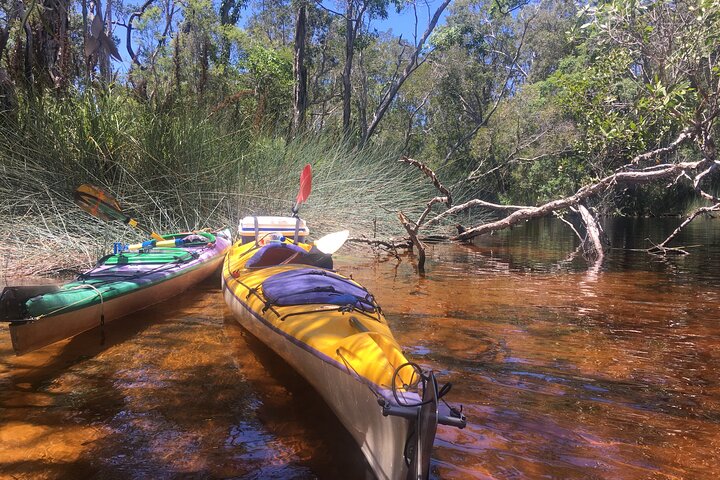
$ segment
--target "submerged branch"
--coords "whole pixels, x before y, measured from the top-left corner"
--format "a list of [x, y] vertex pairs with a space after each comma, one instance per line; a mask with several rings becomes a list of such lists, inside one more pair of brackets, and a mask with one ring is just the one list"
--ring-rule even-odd
[[368, 245], [372, 247], [383, 247], [389, 250], [395, 251], [396, 250], [402, 248], [408, 249], [411, 248], [411, 243], [408, 239], [403, 239], [398, 241], [388, 240], [370, 239], [355, 237], [347, 238], [347, 242], [352, 243], [364, 244]]
[[417, 248], [418, 252], [418, 270], [420, 274], [424, 274], [425, 270], [425, 246], [423, 242], [419, 240], [416, 233], [416, 229], [412, 226], [410, 222], [401, 210], [398, 213], [398, 217], [406, 230], [408, 234], [413, 245]]

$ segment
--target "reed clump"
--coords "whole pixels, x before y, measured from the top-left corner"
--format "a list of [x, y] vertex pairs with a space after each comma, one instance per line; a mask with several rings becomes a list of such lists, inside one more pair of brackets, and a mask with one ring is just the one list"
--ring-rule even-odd
[[157, 232], [237, 226], [243, 215], [288, 215], [297, 191], [300, 171], [307, 162], [314, 166], [313, 191], [301, 214], [308, 221], [314, 236], [349, 227], [353, 236], [390, 237], [403, 234], [395, 213], [400, 209], [415, 215], [424, 208], [423, 199], [431, 197], [433, 191], [420, 174], [398, 163], [395, 149], [376, 146], [359, 150], [336, 138], [307, 134], [291, 141], [257, 130], [241, 117], [229, 118], [180, 107], [167, 112], [141, 103], [123, 93], [108, 92], [100, 96], [78, 95], [63, 102], [26, 104], [15, 117], [0, 116], [0, 271], [4, 275], [51, 274], [67, 269], [80, 269], [91, 266], [116, 241], [137, 241], [144, 235], [123, 225], [103, 223], [77, 208], [71, 197], [78, 184], [89, 183], [105, 188], [119, 199], [125, 211]]

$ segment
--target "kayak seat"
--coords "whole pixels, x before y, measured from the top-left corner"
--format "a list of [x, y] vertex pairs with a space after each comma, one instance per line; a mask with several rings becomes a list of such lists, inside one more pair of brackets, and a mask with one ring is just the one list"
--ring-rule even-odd
[[362, 311], [371, 313], [376, 311], [377, 305], [373, 296], [365, 289], [348, 279], [327, 270], [312, 268], [301, 269], [282, 272], [271, 276], [262, 283], [262, 291], [268, 305], [277, 306], [284, 306], [318, 304], [326, 304], [342, 306], [350, 306]]
[[296, 245], [285, 243], [271, 243], [260, 248], [245, 264], [245, 268], [255, 269], [286, 264], [299, 264], [317, 266], [324, 268], [332, 268], [332, 262], [328, 255], [311, 253]]

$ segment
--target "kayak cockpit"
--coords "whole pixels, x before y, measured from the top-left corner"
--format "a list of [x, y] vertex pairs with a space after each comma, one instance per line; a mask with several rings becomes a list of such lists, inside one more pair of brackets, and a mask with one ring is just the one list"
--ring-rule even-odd
[[251, 269], [259, 269], [281, 265], [294, 264], [308, 265], [330, 270], [333, 268], [333, 261], [331, 256], [322, 253], [312, 248], [308, 250], [292, 243], [274, 241], [261, 246], [245, 264], [245, 267]]

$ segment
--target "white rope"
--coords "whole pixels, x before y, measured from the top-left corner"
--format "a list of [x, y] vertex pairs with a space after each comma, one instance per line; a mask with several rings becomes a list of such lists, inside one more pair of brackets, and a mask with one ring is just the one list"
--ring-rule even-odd
[[[89, 288], [95, 291], [100, 299], [100, 304], [101, 308], [100, 315], [102, 324], [102, 319], [104, 315], [104, 299], [101, 291], [93, 285], [89, 284], [83, 284], [71, 288], [64, 291], [78, 290], [85, 288]], [[36, 319], [40, 319], [46, 316], [50, 316], [88, 300], [87, 298], [83, 298], [71, 303], [63, 306], [57, 309], [47, 313], [37, 316]]]

